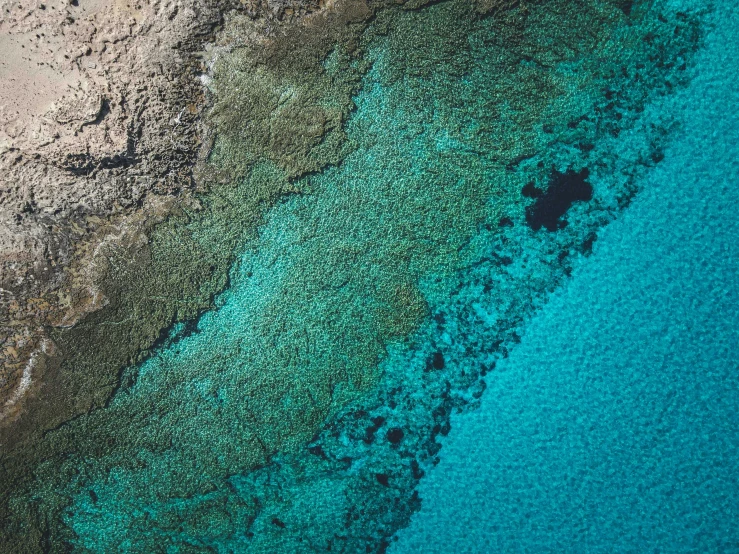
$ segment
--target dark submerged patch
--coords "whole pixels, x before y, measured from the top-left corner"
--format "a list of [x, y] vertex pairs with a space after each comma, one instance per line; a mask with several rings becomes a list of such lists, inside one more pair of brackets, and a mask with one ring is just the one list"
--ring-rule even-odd
[[[554, 231], [566, 227], [566, 222], [559, 220], [576, 201], [588, 201], [592, 199], [593, 189], [588, 180], [590, 171], [584, 167], [579, 173], [569, 169], [564, 173], [554, 170], [550, 178], [549, 186], [543, 194], [536, 194], [536, 201], [526, 208], [526, 222], [534, 230], [538, 230], [543, 227], [550, 231]], [[527, 196], [537, 190], [533, 186], [526, 185], [521, 193]]]

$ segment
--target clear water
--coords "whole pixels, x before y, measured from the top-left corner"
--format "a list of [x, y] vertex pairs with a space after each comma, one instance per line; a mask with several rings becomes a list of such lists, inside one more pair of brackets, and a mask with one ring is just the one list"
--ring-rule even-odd
[[[395, 534], [422, 508], [397, 548], [431, 550], [434, 536], [447, 546], [464, 510], [443, 495], [473, 509], [523, 515], [513, 527], [533, 542], [498, 544], [501, 550], [546, 548], [519, 505], [521, 485], [540, 478], [550, 485], [557, 468], [531, 469], [554, 432], [566, 437], [571, 415], [578, 422], [597, 417], [615, 393], [604, 382], [614, 371], [580, 370], [577, 378], [604, 388], [580, 403], [565, 391], [567, 371], [516, 372], [516, 360], [530, 349], [537, 323], [556, 310], [558, 330], [605, 325], [603, 310], [587, 313], [577, 299], [561, 300], [583, 281], [587, 257], [595, 244], [594, 267], [582, 297], [620, 293], [606, 283], [615, 275], [630, 284], [628, 249], [611, 237], [626, 226], [651, 230], [670, 213], [660, 202], [669, 201], [682, 224], [692, 220], [679, 209], [697, 195], [705, 209], [730, 210], [731, 200], [714, 203], [696, 187], [676, 187], [668, 165], [687, 158], [676, 142], [663, 162], [664, 148], [693, 125], [675, 96], [695, 73], [711, 83], [709, 53], [694, 68], [692, 58], [706, 24], [699, 12], [668, 1], [632, 3], [593, 0], [580, 4], [551, 0], [482, 19], [462, 0], [381, 12], [362, 37], [366, 70], [346, 132], [350, 152], [339, 163], [294, 181], [295, 193], [270, 209], [256, 239], [244, 246], [216, 310], [203, 315], [195, 326], [176, 325], [169, 338], [145, 363], [124, 370], [122, 385], [108, 404], [49, 433], [48, 441], [64, 451], [40, 465], [31, 499], [73, 550], [99, 552], [384, 552]], [[493, 401], [514, 404], [509, 427], [501, 426], [490, 441], [490, 455], [519, 446], [518, 467], [491, 459], [482, 470], [466, 460], [481, 447], [477, 437], [441, 448], [453, 414], [484, 405], [476, 417], [483, 421]], [[692, 252], [687, 230], [671, 225], [671, 243], [644, 244], [638, 260], [651, 260], [657, 278], [673, 270], [672, 290], [678, 290], [679, 266]], [[572, 339], [546, 330], [545, 352], [572, 370], [601, 340], [580, 341], [571, 356]], [[449, 465], [464, 465], [490, 477], [501, 494], [484, 494], [484, 507], [470, 501], [481, 489], [457, 476], [448, 478], [454, 487], [435, 497]], [[278, 163], [261, 159], [237, 187], [246, 195], [257, 180], [286, 179]], [[532, 386], [552, 412], [517, 417]], [[575, 281], [552, 299], [521, 340], [522, 326], [575, 269]], [[544, 527], [575, 504], [548, 495]], [[620, 328], [606, 333], [627, 353], [629, 337], [644, 342], [644, 335]], [[516, 443], [518, 424], [542, 428], [531, 443]], [[625, 209], [640, 187], [646, 190], [611, 231], [599, 232]], [[717, 270], [699, 284], [712, 290], [730, 278]], [[638, 406], [654, 384], [630, 382]], [[608, 489], [588, 501], [610, 513]], [[646, 213], [637, 210], [660, 190], [665, 193]], [[685, 313], [685, 306], [654, 300], [661, 309]], [[602, 457], [623, 470], [617, 447]], [[623, 356], [623, 367], [634, 373], [643, 365]], [[564, 443], [566, 456], [577, 456], [581, 445]], [[489, 551], [474, 537], [469, 537], [470, 551]], [[482, 537], [494, 532], [471, 516]], [[576, 476], [585, 482], [594, 474], [587, 465]], [[323, 65], [330, 81], [333, 65], [331, 56]], [[663, 294], [690, 304], [692, 296]], [[573, 416], [570, 400], [587, 412]], [[728, 175], [736, 166], [714, 164]], [[662, 190], [651, 182], [666, 174]], [[448, 525], [427, 516], [449, 516]], [[626, 424], [609, 431], [629, 434]], [[198, 240], [219, 240], [204, 232]], [[660, 248], [671, 255], [658, 262]]]
[[593, 257], [578, 266], [570, 283], [557, 292], [527, 327], [521, 343], [487, 380], [488, 388], [479, 411], [455, 419], [438, 465], [419, 486], [423, 504], [391, 552], [739, 552], [737, 517], [739, 510], [739, 359], [739, 218], [739, 116], [727, 107], [739, 104], [737, 31], [739, 10], [727, 3], [718, 7], [716, 24], [699, 59], [693, 85], [669, 108], [684, 117], [684, 129], [665, 154], [665, 161], [644, 177], [644, 189], [624, 215], [601, 234]]

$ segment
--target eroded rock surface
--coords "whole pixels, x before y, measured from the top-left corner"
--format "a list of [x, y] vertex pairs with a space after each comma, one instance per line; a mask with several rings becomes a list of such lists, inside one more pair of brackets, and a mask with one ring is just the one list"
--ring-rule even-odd
[[0, 354], [3, 370], [0, 379], [0, 414], [6, 419], [19, 404], [19, 391], [30, 360], [48, 340], [48, 327], [70, 327], [86, 314], [105, 304], [106, 298], [96, 286], [101, 277], [98, 258], [105, 253], [104, 244], [142, 241], [140, 212], [166, 212], [167, 200], [193, 187], [192, 170], [200, 142], [195, 123], [205, 99], [196, 74], [201, 70], [197, 54], [227, 8], [226, 2], [73, 0], [45, 2], [1, 2], [0, 9], [0, 187]]

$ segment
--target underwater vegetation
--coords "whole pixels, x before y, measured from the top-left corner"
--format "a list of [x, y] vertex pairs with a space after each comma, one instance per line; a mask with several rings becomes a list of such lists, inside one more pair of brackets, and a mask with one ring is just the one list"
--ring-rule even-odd
[[589, 552], [736, 552], [737, 546], [736, 512], [739, 508], [739, 430], [736, 425], [739, 408], [739, 266], [739, 221], [736, 217], [739, 194], [739, 114], [723, 108], [739, 104], [739, 44], [734, 38], [739, 27], [739, 8], [732, 2], [714, 4], [700, 50], [693, 62], [691, 84], [673, 95], [660, 111], [679, 115], [682, 124], [664, 150], [664, 160], [642, 177], [640, 191], [626, 212], [600, 232], [592, 256], [577, 263], [572, 276], [523, 327], [521, 341], [486, 379], [487, 388], [478, 409], [452, 417], [452, 431], [443, 442], [439, 464], [420, 481], [417, 491], [423, 500], [410, 525], [396, 534], [389, 552]]
[[209, 55], [212, 149], [200, 172], [204, 185], [198, 201], [153, 226], [148, 242], [134, 251], [110, 252], [109, 305], [54, 339], [66, 356], [54, 382], [59, 423], [27, 437], [5, 458], [2, 516], [7, 522], [1, 545], [15, 552], [382, 552], [421, 504], [415, 486], [438, 460], [439, 439], [450, 431], [450, 414], [477, 406], [486, 386], [484, 378], [519, 340], [518, 327], [570, 273], [575, 259], [590, 253], [600, 228], [614, 219], [637, 192], [637, 176], [659, 163], [676, 121], [659, 110], [661, 99], [686, 83], [686, 71], [701, 40], [701, 12], [682, 10], [671, 1], [548, 0], [495, 3], [448, 0], [444, 2], [373, 6], [350, 0], [316, 16], [309, 26], [289, 26], [266, 38], [246, 16], [232, 16]]

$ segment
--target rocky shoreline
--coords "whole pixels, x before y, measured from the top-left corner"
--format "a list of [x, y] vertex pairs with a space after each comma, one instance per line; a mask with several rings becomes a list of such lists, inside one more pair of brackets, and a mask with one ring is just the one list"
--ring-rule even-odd
[[21, 407], [18, 384], [42, 343], [48, 345], [51, 329], [69, 327], [107, 302], [98, 285], [104, 277], [96, 268], [101, 246], [124, 237], [152, 212], [166, 213], [166, 207], [184, 192], [195, 189], [192, 172], [202, 142], [197, 119], [205, 104], [204, 92], [196, 76], [202, 69], [198, 53], [221, 21], [227, 2], [110, 3], [81, 1], [48, 3], [36, 2], [32, 8], [6, 3], [0, 16], [0, 41], [10, 46], [0, 68], [0, 172], [3, 190], [0, 199], [0, 328], [3, 374], [0, 389], [0, 411], [5, 424]]
[[[249, 48], [273, 74], [286, 59], [298, 60], [296, 71], [301, 74], [301, 49], [314, 66], [318, 61], [311, 51], [328, 45], [319, 43], [334, 23], [359, 5], [359, 23], [372, 15], [364, 2], [346, 3], [194, 1], [114, 3], [77, 0], [47, 4], [36, 2], [32, 8], [5, 3], [0, 6], [0, 39], [15, 49], [0, 64], [0, 306], [0, 443], [4, 487], [0, 487], [0, 514], [7, 515], [9, 495], [17, 493], [31, 476], [25, 469], [66, 446], [47, 444], [43, 437], [71, 420], [106, 404], [120, 383], [122, 369], [144, 358], [172, 323], [190, 320], [212, 306], [213, 299], [227, 284], [233, 249], [258, 225], [262, 211], [290, 189], [281, 180], [265, 197], [254, 195], [242, 229], [231, 229], [212, 247], [188, 242], [188, 223], [208, 221], [214, 208], [203, 208], [202, 194], [224, 185], [214, 200], [230, 202], [232, 172], [220, 175], [210, 162], [213, 132], [203, 121], [212, 104], [207, 87], [208, 59], [218, 58], [218, 52], [205, 52], [230, 16], [251, 28], [249, 44], [222, 36], [216, 49]], [[42, 523], [31, 529], [6, 529], [0, 550], [21, 539], [30, 546], [43, 543]], [[280, 140], [263, 146], [278, 151], [285, 146]], [[297, 167], [296, 174], [321, 166], [311, 167]], [[313, 35], [306, 45], [295, 43]]]
[[207, 92], [202, 76], [206, 71], [203, 48], [213, 40], [227, 13], [240, 13], [268, 36], [277, 26], [299, 20], [322, 6], [304, 2], [240, 3], [229, 0], [108, 3], [92, 0], [35, 3], [30, 7], [7, 2], [0, 5], [0, 42], [7, 53], [0, 65], [0, 336], [0, 429], [8, 424], [23, 406], [22, 397], [34, 390], [35, 379], [23, 385], [35, 358], [55, 351], [51, 337], [58, 329], [69, 329], [87, 315], [110, 303], [103, 285], [117, 269], [110, 267], [111, 249], [119, 253], [144, 246], [153, 227], [182, 206], [193, 203], [193, 194], [203, 190], [205, 180], [193, 177], [198, 162], [206, 159], [210, 149], [202, 116], [208, 105]]

